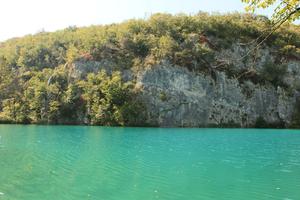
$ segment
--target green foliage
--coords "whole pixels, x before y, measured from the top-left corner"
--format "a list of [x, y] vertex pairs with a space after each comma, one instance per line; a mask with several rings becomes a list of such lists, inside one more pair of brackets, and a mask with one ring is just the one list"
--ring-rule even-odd
[[174, 57], [174, 53], [179, 47], [177, 43], [172, 37], [168, 36], [163, 36], [159, 38], [157, 42], [157, 47], [152, 49], [152, 53], [154, 54], [155, 58], [159, 60], [166, 59], [170, 60]]
[[[96, 73], [92, 73], [88, 75], [86, 80], [68, 81], [68, 70], [62, 66], [54, 69], [46, 69], [34, 73], [24, 86], [22, 94], [20, 94], [21, 98], [8, 98], [2, 101], [2, 112], [0, 112], [0, 121], [15, 123], [41, 123], [45, 124], [70, 123], [74, 124], [79, 123], [85, 123], [95, 125], [137, 125], [141, 124], [142, 115], [145, 109], [140, 101], [138, 101], [137, 96], [133, 89], [133, 84], [130, 82], [123, 82], [121, 76], [120, 72], [115, 72], [110, 76], [103, 71]], [[85, 122], [83, 118], [88, 119]]]
[[69, 63], [71, 63], [79, 59], [80, 57], [79, 50], [75, 47], [73, 45], [69, 47], [66, 52], [66, 58], [67, 56], [66, 61]]
[[262, 117], [261, 116], [257, 118], [255, 123], [254, 126], [256, 128], [285, 128], [286, 126], [284, 122], [282, 121], [277, 122], [269, 123]]
[[297, 20], [300, 16], [300, 0], [282, 0], [278, 1], [272, 0], [242, 0], [242, 2], [244, 2], [248, 4], [247, 10], [254, 11], [257, 9], [261, 8], [265, 9], [270, 7], [275, 6], [275, 8], [273, 14], [273, 19], [275, 22], [284, 20], [285, 19], [292, 21]]
[[2, 57], [0, 57], [0, 92], [0, 101], [1, 101], [7, 97], [9, 92], [9, 84], [10, 86], [13, 80], [13, 74], [12, 69], [8, 68], [7, 65], [6, 59]]
[[300, 101], [299, 96], [296, 100], [294, 112], [292, 118], [291, 128], [300, 128]]
[[281, 55], [287, 58], [288, 59], [294, 59], [299, 60], [300, 58], [300, 48], [295, 46], [296, 45], [292, 45], [288, 44], [289, 45], [284, 45], [280, 50]]
[[266, 62], [263, 66], [263, 68], [260, 75], [262, 78], [262, 80], [265, 80], [270, 82], [275, 86], [281, 86], [285, 87], [286, 86], [283, 81], [283, 79], [287, 72], [287, 66], [270, 62]]
[[[258, 37], [271, 27], [270, 21], [265, 17], [246, 14], [212, 15], [205, 13], [198, 13], [197, 15], [189, 16], [181, 14], [173, 16], [168, 14], [156, 14], [151, 16], [149, 20], [131, 20], [118, 25], [94, 26], [82, 28], [70, 27], [66, 29], [52, 33], [42, 33], [9, 40], [1, 44], [0, 53], [0, 58], [5, 60], [7, 66], [14, 68], [22, 67], [27, 70], [41, 70], [45, 68], [54, 68], [60, 65], [73, 62], [79, 59], [101, 61], [105, 60], [113, 63], [120, 69], [132, 67], [135, 59], [139, 58], [144, 61], [150, 58], [155, 59], [153, 63], [158, 63], [162, 60], [166, 60], [192, 69], [199, 65], [207, 67], [207, 62], [215, 62], [214, 52], [220, 50], [220, 48], [227, 48], [237, 41], [244, 43], [250, 42]], [[272, 35], [266, 42], [270, 45], [275, 45], [279, 49], [283, 48], [287, 45], [293, 45], [299, 50], [300, 44], [299, 27], [287, 24]], [[206, 42], [199, 40], [203, 35], [207, 38]]]
[[[162, 63], [168, 63], [186, 68], [192, 71], [209, 73], [213, 75], [219, 63], [216, 57], [217, 52], [231, 48], [233, 44], [251, 42], [271, 27], [271, 23], [266, 17], [236, 13], [225, 15], [216, 14], [212, 15], [201, 12], [192, 16], [185, 15], [155, 14], [147, 20], [130, 20], [122, 23], [102, 26], [93, 26], [80, 28], [70, 27], [63, 30], [51, 33], [44, 32], [37, 34], [9, 40], [0, 44], [0, 121], [16, 123], [82, 123], [102, 125], [140, 125], [144, 123], [145, 107], [139, 97], [138, 91], [133, 88], [133, 83], [123, 81], [120, 73], [107, 74], [103, 72], [82, 75], [79, 80], [69, 74], [73, 73], [72, 63], [78, 61], [83, 62], [96, 61], [110, 64], [112, 71], [130, 69], [135, 73], [147, 67]], [[279, 50], [279, 59], [299, 59], [300, 40], [299, 27], [290, 24], [286, 24], [277, 31], [266, 41], [266, 44]], [[286, 69], [281, 65], [267, 64], [258, 76], [262, 79], [276, 85], [283, 85], [282, 77]], [[230, 62], [226, 73], [238, 78], [240, 72], [230, 68]], [[162, 94], [161, 100], [168, 100]]]
[[167, 94], [165, 92], [161, 92], [159, 96], [160, 100], [164, 102], [168, 100]]
[[258, 128], [267, 128], [268, 126], [268, 124], [263, 117], [262, 118], [261, 116], [257, 118], [255, 123], [255, 127]]
[[138, 104], [132, 103], [135, 101], [134, 96], [133, 88], [133, 84], [129, 82], [123, 83], [119, 72], [114, 72], [110, 78], [107, 74], [102, 70], [99, 74], [90, 74], [87, 76], [87, 80], [80, 82], [80, 86], [83, 91], [83, 99], [86, 103], [87, 118], [91, 124], [96, 125], [119, 125], [132, 124], [135, 119], [133, 119], [138, 117], [138, 113], [132, 113], [136, 111], [143, 112], [137, 109]]

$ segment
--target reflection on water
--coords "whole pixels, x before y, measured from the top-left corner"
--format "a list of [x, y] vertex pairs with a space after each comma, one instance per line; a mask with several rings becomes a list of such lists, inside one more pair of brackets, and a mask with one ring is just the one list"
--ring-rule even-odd
[[116, 128], [65, 126], [30, 126], [0, 125], [0, 199], [14, 200], [81, 199], [105, 199], [109, 200], [156, 199], [201, 199], [205, 200], [216, 199], [226, 200], [279, 199], [299, 199], [300, 195], [300, 131], [285, 130], [227, 129], [163, 129], [141, 128]]

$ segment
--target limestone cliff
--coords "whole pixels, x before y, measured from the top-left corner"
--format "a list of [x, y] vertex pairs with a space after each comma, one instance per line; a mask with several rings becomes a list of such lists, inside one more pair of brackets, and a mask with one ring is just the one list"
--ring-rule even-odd
[[[190, 72], [183, 68], [170, 66], [165, 66], [161, 65], [147, 70], [141, 73], [138, 77], [137, 83], [142, 90], [142, 96], [148, 108], [148, 117], [149, 123], [153, 125], [164, 126], [204, 127], [211, 126], [222, 126], [251, 127], [256, 124], [257, 119], [262, 118], [269, 124], [276, 124], [283, 123], [290, 124], [295, 104], [295, 96], [288, 96], [284, 90], [280, 87], [276, 88], [270, 85], [256, 85], [251, 82], [240, 84], [237, 80], [228, 78], [224, 72], [218, 72], [215, 81], [209, 76], [201, 74], [197, 74]], [[252, 92], [250, 95], [244, 93], [245, 88]]]
[[[147, 108], [145, 124], [153, 126], [172, 127], [252, 127], [259, 126], [259, 123], [265, 123], [261, 126], [271, 125], [274, 127], [289, 127], [292, 123], [298, 94], [296, 86], [300, 81], [300, 64], [299, 60], [292, 59], [285, 62], [286, 67], [286, 72], [283, 77], [283, 82], [282, 86], [276, 86], [268, 82], [258, 81], [254, 78], [262, 73], [265, 63], [269, 61], [273, 62], [275, 58], [270, 49], [264, 48], [257, 53], [257, 57], [255, 61], [249, 59], [246, 63], [239, 60], [246, 50], [238, 45], [234, 45], [232, 48], [218, 52], [217, 58], [228, 62], [231, 70], [244, 71], [239, 77], [230, 75], [226, 69], [221, 69], [215, 68], [213, 75], [204, 72], [190, 71], [186, 67], [173, 65], [166, 60], [156, 65], [150, 66], [139, 71], [135, 77], [130, 70], [123, 70], [123, 79], [135, 82], [141, 98]], [[74, 64], [75, 71], [74, 76], [78, 76], [91, 72], [99, 71], [103, 69], [110, 73], [113, 69], [109, 63], [89, 62], [78, 62]], [[250, 71], [256, 72], [252, 76], [246, 75]]]
[[179, 14], [175, 15], [157, 13], [144, 20], [130, 20], [122, 23], [78, 28], [72, 27], [51, 33], [42, 33], [9, 40], [0, 44], [0, 123], [84, 124], [89, 125], [122, 126], [216, 127], [300, 127], [300, 26], [286, 23], [273, 32], [272, 22], [266, 17], [248, 14], [235, 13], [223, 15], [200, 12], [194, 15]]

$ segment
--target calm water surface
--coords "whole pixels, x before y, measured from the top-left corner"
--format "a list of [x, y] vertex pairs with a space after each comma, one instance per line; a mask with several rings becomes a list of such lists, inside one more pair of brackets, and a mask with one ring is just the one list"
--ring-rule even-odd
[[219, 129], [163, 129], [141, 128], [112, 128], [69, 126], [34, 126], [0, 125], [0, 200], [81, 200], [85, 199], [110, 200], [150, 200], [154, 199], [177, 200], [251, 200], [255, 199], [264, 200], [300, 200], [300, 131], [293, 130]]

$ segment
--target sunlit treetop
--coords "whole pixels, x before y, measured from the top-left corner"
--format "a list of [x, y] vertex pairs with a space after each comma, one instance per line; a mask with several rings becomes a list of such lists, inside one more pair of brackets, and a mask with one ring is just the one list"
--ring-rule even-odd
[[300, 18], [300, 0], [243, 0], [241, 1], [249, 5], [246, 8], [246, 10], [254, 12], [256, 9], [263, 8], [263, 9], [268, 8], [272, 6], [276, 6], [275, 7], [272, 18], [273, 23], [282, 23], [286, 21], [290, 21], [291, 22], [296, 20]]

